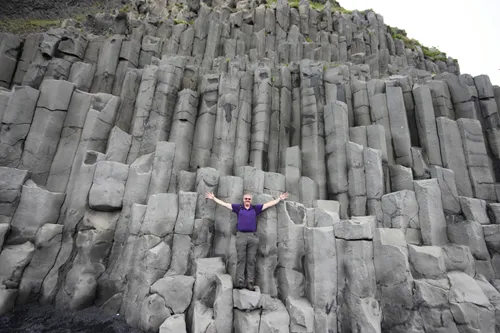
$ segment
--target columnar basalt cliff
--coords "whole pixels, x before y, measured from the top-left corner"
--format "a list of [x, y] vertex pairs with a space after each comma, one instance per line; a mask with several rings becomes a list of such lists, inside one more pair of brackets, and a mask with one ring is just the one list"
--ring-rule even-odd
[[[500, 87], [492, 85], [488, 77], [460, 74], [457, 60], [428, 57], [419, 45], [410, 50], [373, 11], [346, 13], [330, 2], [320, 6], [307, 3], [238, 1], [229, 3], [189, 1], [144, 1], [141, 15], [134, 12], [88, 18], [94, 25], [67, 20], [62, 27], [22, 37], [0, 33], [0, 230], [0, 315], [29, 302], [52, 304], [63, 310], [79, 310], [95, 305], [107, 313], [123, 315], [129, 324], [149, 332], [234, 333], [463, 332], [500, 332], [500, 186]], [[258, 218], [257, 291], [233, 289], [236, 264], [235, 235], [236, 215], [204, 197], [207, 190], [226, 202], [240, 202], [244, 193], [253, 193], [255, 203], [266, 202], [288, 190], [288, 200], [263, 212]]]

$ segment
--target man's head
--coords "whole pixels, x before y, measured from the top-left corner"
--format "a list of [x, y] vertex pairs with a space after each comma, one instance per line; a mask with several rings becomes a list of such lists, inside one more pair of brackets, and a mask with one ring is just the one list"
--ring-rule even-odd
[[250, 206], [252, 203], [252, 195], [248, 193], [245, 193], [243, 197], [244, 205], [246, 208], [250, 207]]

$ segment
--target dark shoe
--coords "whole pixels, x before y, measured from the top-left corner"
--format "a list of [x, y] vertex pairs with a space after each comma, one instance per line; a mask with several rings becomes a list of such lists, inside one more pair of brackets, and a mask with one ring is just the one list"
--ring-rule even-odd
[[253, 282], [248, 282], [247, 287], [247, 289], [251, 291], [255, 291], [255, 287]]
[[244, 281], [240, 281], [242, 280], [238, 281], [237, 282], [235, 286], [236, 289], [243, 289], [244, 287]]

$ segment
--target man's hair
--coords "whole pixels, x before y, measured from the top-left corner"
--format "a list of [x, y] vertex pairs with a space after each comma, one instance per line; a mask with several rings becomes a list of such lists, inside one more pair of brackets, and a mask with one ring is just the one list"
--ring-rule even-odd
[[251, 193], [247, 192], [245, 192], [243, 196], [243, 197], [248, 196], [252, 197], [253, 199], [253, 195]]

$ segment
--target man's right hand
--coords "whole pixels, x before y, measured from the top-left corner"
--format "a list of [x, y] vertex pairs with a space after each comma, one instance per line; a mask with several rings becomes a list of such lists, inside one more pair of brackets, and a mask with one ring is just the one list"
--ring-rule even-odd
[[215, 197], [215, 195], [211, 192], [206, 192], [206, 195], [204, 196], [208, 199], [209, 199], [213, 200]]

